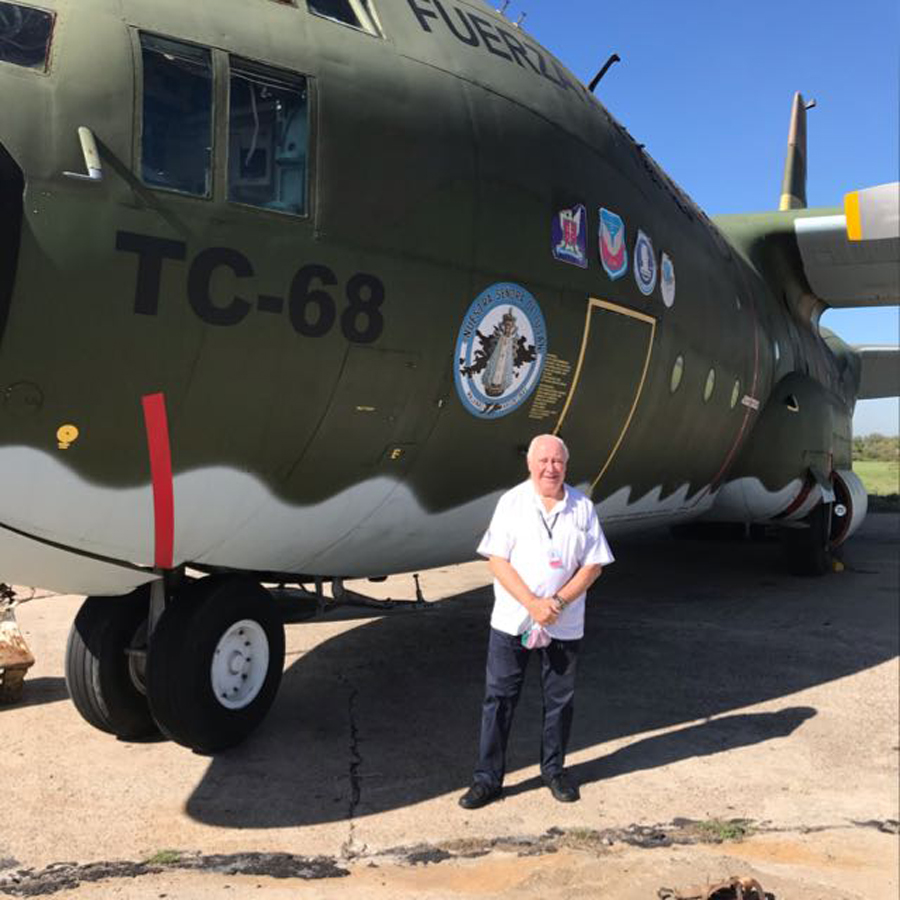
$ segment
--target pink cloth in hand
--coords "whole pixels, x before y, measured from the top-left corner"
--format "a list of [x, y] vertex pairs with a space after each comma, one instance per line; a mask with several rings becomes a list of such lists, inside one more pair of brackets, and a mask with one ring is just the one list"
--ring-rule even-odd
[[527, 649], [537, 649], [545, 647], [549, 645], [551, 641], [551, 637], [544, 627], [535, 623], [521, 635], [521, 644]]

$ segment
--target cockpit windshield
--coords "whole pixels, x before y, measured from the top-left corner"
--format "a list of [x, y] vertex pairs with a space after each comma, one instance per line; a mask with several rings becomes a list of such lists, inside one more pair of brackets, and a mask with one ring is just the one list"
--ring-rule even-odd
[[0, 61], [40, 71], [47, 71], [51, 41], [55, 17], [52, 13], [39, 9], [6, 2], [0, 2]]
[[372, 34], [379, 34], [375, 18], [369, 5], [369, 0], [307, 0], [308, 10], [314, 14], [333, 21], [366, 31]]

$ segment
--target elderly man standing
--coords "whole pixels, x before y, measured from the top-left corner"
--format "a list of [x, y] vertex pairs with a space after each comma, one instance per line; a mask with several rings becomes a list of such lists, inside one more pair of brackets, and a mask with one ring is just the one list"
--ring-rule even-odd
[[[458, 801], [466, 809], [479, 809], [501, 796], [508, 736], [529, 658], [534, 654], [540, 657], [543, 707], [540, 772], [555, 799], [568, 803], [579, 799], [578, 788], [568, 780], [563, 766], [572, 720], [577, 655], [584, 628], [585, 593], [613, 558], [590, 499], [564, 483], [569, 452], [562, 440], [552, 435], [539, 435], [532, 440], [527, 457], [530, 478], [504, 494], [499, 500], [489, 527], [477, 550], [488, 559], [494, 582], [495, 601], [492, 612], [478, 762], [471, 787]], [[541, 625], [551, 640], [545, 647], [527, 637], [529, 630]]]

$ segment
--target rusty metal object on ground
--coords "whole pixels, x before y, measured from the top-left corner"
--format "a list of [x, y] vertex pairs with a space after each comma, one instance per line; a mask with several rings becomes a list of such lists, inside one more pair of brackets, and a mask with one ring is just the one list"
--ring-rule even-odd
[[5, 585], [0, 585], [0, 704], [16, 703], [22, 696], [25, 673], [34, 664], [35, 660], [27, 645], [16, 620], [12, 601], [12, 592], [7, 589]]
[[707, 886], [698, 886], [690, 888], [683, 892], [664, 887], [659, 889], [658, 894], [659, 900], [776, 900], [774, 895], [766, 893], [758, 881], [753, 878], [742, 878], [734, 876], [723, 881]]

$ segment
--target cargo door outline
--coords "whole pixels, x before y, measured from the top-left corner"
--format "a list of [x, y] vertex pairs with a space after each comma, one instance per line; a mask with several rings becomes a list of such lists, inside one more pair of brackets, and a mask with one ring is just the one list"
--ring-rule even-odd
[[[558, 434], [563, 426], [579, 387], [589, 346], [592, 328], [592, 319], [596, 310], [600, 315], [602, 311], [617, 316], [621, 316], [644, 323], [650, 327], [647, 333], [646, 351], [632, 402], [620, 431], [598, 473], [591, 483], [590, 491], [593, 492], [615, 457], [629, 428], [643, 392], [652, 356], [657, 320], [651, 316], [608, 301], [589, 297], [580, 351], [571, 388], [558, 421], [552, 433]], [[595, 323], [594, 334], [599, 334], [603, 323]]]

